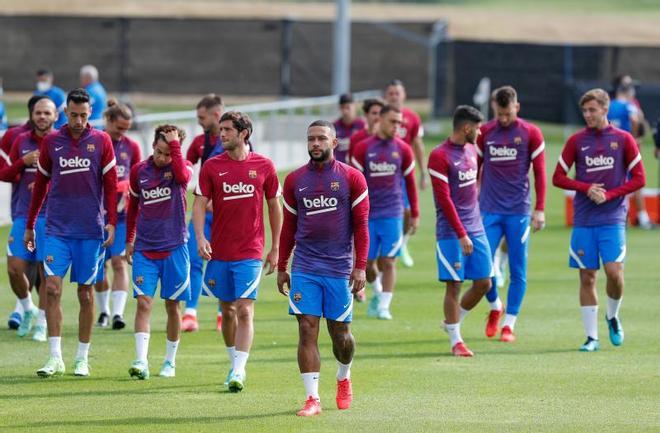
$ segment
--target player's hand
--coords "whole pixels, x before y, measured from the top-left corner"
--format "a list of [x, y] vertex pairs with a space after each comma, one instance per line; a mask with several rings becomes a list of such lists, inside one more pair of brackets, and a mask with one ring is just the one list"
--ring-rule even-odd
[[545, 216], [544, 211], [536, 210], [533, 212], [532, 219], [532, 226], [533, 232], [536, 232], [542, 230], [545, 226]]
[[424, 191], [425, 190], [427, 189], [428, 183], [428, 179], [427, 172], [421, 171], [420, 173], [419, 184], [420, 190]]
[[115, 235], [115, 226], [111, 224], [107, 224], [105, 227], [105, 231], [109, 234], [108, 235], [105, 241], [103, 243], [101, 247], [106, 248], [110, 246], [114, 243]]
[[280, 293], [285, 296], [289, 295], [291, 281], [290, 280], [290, 275], [286, 272], [279, 271], [277, 275], [277, 286]]
[[166, 131], [164, 131], [164, 136], [168, 144], [174, 141], [179, 141], [179, 137], [178, 130], [174, 128], [173, 128]]
[[588, 197], [597, 204], [600, 204], [606, 201], [605, 191], [607, 191], [603, 188], [604, 184], [600, 183], [596, 183], [591, 185], [587, 193]]
[[408, 233], [411, 235], [413, 235], [417, 232], [418, 226], [419, 228], [420, 219], [419, 217], [411, 217], [410, 220], [410, 228]]
[[24, 239], [23, 237], [24, 244], [27, 250], [31, 252], [34, 252], [35, 248], [35, 230], [26, 229], [24, 233]]
[[198, 253], [200, 257], [206, 260], [210, 260], [211, 259], [212, 249], [210, 244], [206, 238], [201, 238], [203, 239], [197, 239], [198, 247]]
[[463, 255], [468, 256], [472, 254], [473, 250], [473, 244], [469, 237], [467, 235], [459, 239], [459, 244], [460, 244]]
[[349, 286], [352, 287], [352, 292], [353, 294], [357, 293], [365, 288], [366, 280], [366, 274], [365, 270], [358, 269], [354, 268], [349, 278]]
[[271, 248], [264, 262], [263, 266], [264, 270], [268, 265], [268, 269], [265, 275], [269, 275], [273, 273], [277, 266], [278, 259], [279, 253], [279, 248]]
[[28, 191], [32, 192], [33, 191], [35, 182], [30, 182], [28, 185]]
[[125, 259], [129, 265], [133, 265], [134, 244], [133, 243], [129, 243], [127, 242], [125, 246]]
[[39, 158], [39, 152], [40, 151], [36, 150], [26, 154], [22, 157], [23, 161], [26, 166], [32, 166], [36, 164]]

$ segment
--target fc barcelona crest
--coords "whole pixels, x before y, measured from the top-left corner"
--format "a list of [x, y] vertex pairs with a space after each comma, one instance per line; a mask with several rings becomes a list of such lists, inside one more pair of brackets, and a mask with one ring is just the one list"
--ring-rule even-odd
[[454, 267], [457, 271], [458, 270], [461, 268], [461, 262], [456, 262], [454, 263]]
[[87, 147], [87, 151], [91, 153], [95, 151], [95, 145], [92, 143], [88, 143], [86, 149]]
[[163, 178], [167, 180], [171, 180], [173, 176], [173, 175], [171, 171], [168, 171], [163, 173]]
[[127, 152], [122, 151], [121, 153], [120, 151], [120, 158], [124, 160], [128, 159], [128, 156]]
[[295, 302], [300, 302], [302, 299], [302, 294], [298, 292], [296, 292], [293, 296], [294, 303]]
[[249, 170], [248, 174], [249, 178], [255, 179], [256, 177], [257, 179], [257, 171], [255, 170]]
[[338, 191], [340, 187], [340, 183], [338, 181], [334, 181], [330, 183], [330, 187], [332, 191]]
[[516, 145], [520, 145], [522, 142], [522, 138], [520, 137], [515, 137], [514, 140], [514, 144]]
[[397, 159], [400, 157], [399, 152], [397, 151], [393, 151], [392, 154], [392, 158]]
[[144, 282], [144, 277], [142, 276], [137, 276], [135, 279], [135, 283], [138, 285], [142, 285]]
[[618, 149], [618, 143], [616, 142], [612, 142], [610, 143], [610, 147], [613, 151], [614, 150]]
[[216, 286], [216, 280], [214, 279], [209, 279], [208, 281], [208, 285], [213, 288]]

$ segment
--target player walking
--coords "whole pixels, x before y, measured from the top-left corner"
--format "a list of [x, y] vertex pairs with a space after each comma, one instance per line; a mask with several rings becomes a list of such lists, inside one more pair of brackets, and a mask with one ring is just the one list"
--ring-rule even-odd
[[[306, 393], [307, 399], [298, 416], [312, 416], [321, 413], [319, 392], [320, 360], [318, 337], [321, 317], [325, 317], [338, 365], [336, 402], [339, 409], [349, 409], [352, 399], [350, 372], [355, 346], [351, 328], [353, 295], [364, 288], [366, 260], [368, 245], [368, 226], [369, 204], [367, 184], [363, 176], [355, 169], [334, 159], [333, 150], [338, 146], [333, 125], [325, 121], [315, 121], [307, 129], [307, 139], [310, 162], [287, 176], [284, 186], [285, 219], [280, 242], [277, 285], [280, 292], [289, 296], [289, 313], [296, 315], [299, 327], [298, 362]], [[293, 249], [294, 253], [291, 275], [287, 272], [287, 263]]]
[[[74, 367], [74, 375], [79, 376], [89, 376], [88, 355], [94, 318], [94, 299], [92, 285], [96, 279], [99, 262], [103, 257], [102, 250], [114, 241], [117, 216], [116, 189], [117, 179], [114, 153], [111, 139], [107, 133], [92, 128], [87, 121], [91, 112], [89, 96], [83, 89], [75, 89], [68, 94], [66, 112], [69, 123], [44, 139], [40, 150], [37, 173], [24, 236], [26, 247], [31, 250], [35, 248], [35, 224], [47, 191], [45, 259], [46, 287], [47, 298], [46, 311], [50, 351], [50, 359], [37, 373], [40, 377], [48, 377], [65, 372], [61, 349], [62, 313], [61, 306], [62, 280], [71, 264], [70, 280], [79, 284], [77, 293], [80, 305], [79, 322], [79, 342]], [[107, 225], [103, 226], [103, 207], [107, 210]], [[104, 228], [108, 237], [103, 242]]]
[[[545, 224], [544, 206], [546, 193], [544, 139], [538, 127], [518, 117], [520, 107], [515, 89], [510, 86], [504, 86], [493, 91], [493, 103], [495, 118], [481, 127], [481, 133], [477, 138], [476, 148], [479, 162], [483, 167], [479, 204], [482, 214], [483, 224], [493, 257], [502, 238], [506, 240], [508, 250], [510, 277], [505, 316], [500, 340], [510, 342], [516, 340], [513, 331], [527, 286], [527, 262], [530, 226], [530, 184], [528, 176], [531, 164], [533, 168], [536, 202], [531, 219], [532, 231], [542, 230]], [[497, 334], [503, 306], [494, 280], [492, 286], [486, 296], [491, 308], [486, 327], [486, 335], [491, 338]]]
[[[223, 314], [222, 332], [231, 366], [226, 382], [230, 392], [240, 392], [245, 386], [247, 362], [254, 334], [253, 324], [254, 306], [261, 277], [264, 242], [263, 204], [265, 198], [268, 208], [272, 244], [263, 266], [268, 266], [267, 275], [273, 272], [277, 264], [280, 232], [282, 223], [282, 210], [279, 202], [280, 188], [275, 167], [269, 159], [250, 150], [249, 139], [252, 133], [252, 123], [248, 116], [239, 112], [227, 112], [222, 115], [220, 122], [220, 133], [224, 153], [208, 160], [202, 168], [193, 209], [193, 220], [199, 255], [209, 261], [204, 276], [203, 288], [205, 295], [219, 297]], [[212, 201], [214, 216], [210, 244], [204, 233], [205, 214], [208, 202]]]
[[340, 95], [339, 104], [340, 116], [333, 124], [337, 134], [338, 144], [335, 157], [338, 160], [345, 163], [350, 163], [349, 156], [350, 139], [353, 134], [365, 128], [365, 121], [357, 115], [355, 103], [352, 95], [348, 93]]
[[[474, 145], [483, 117], [477, 109], [470, 106], [463, 105], [457, 107], [453, 115], [453, 131], [449, 139], [434, 149], [430, 154], [428, 166], [431, 177], [436, 211], [436, 255], [439, 280], [446, 282], [446, 290], [444, 302], [445, 321], [444, 326], [449, 335], [452, 353], [456, 356], [470, 357], [474, 354], [464, 343], [460, 333], [460, 324], [469, 311], [476, 305], [491, 286], [491, 274], [492, 270], [491, 253], [482, 222], [479, 209], [477, 181], [478, 165], [476, 149]], [[459, 298], [462, 283], [466, 278], [473, 281], [472, 287]]]
[[190, 298], [190, 287], [189, 272], [190, 264], [186, 242], [188, 234], [185, 222], [187, 185], [192, 176], [192, 165], [183, 159], [181, 145], [186, 133], [171, 125], [163, 125], [156, 128], [153, 146], [154, 155], [132, 167], [130, 174], [130, 198], [127, 219], [126, 260], [133, 264], [132, 281], [137, 304], [135, 327], [136, 358], [129, 370], [130, 376], [148, 380], [150, 374], [148, 364], [148, 352], [150, 336], [150, 318], [155, 292], [159, 281], [167, 315], [167, 331], [166, 356], [159, 373], [160, 377], [175, 377], [175, 358], [179, 343], [181, 322], [179, 302]]
[[[597, 271], [602, 260], [606, 275], [607, 311], [605, 318], [608, 325], [610, 340], [616, 347], [623, 343], [624, 333], [619, 317], [624, 285], [623, 262], [626, 254], [625, 227], [627, 212], [626, 195], [643, 187], [645, 183], [645, 173], [638, 147], [632, 135], [609, 124], [607, 118], [610, 99], [603, 89], [592, 89], [584, 94], [578, 102], [587, 126], [568, 139], [561, 154], [553, 176], [553, 184], [560, 188], [576, 191], [574, 199], [574, 224], [569, 247], [569, 267], [579, 268], [580, 284], [580, 301], [583, 323], [587, 339], [579, 350], [589, 352], [597, 351], [600, 347], [597, 322], [598, 304], [596, 285]], [[576, 167], [575, 179], [568, 178], [568, 174], [573, 163]]]
[[353, 165], [364, 174], [369, 188], [370, 202], [369, 225], [369, 235], [370, 241], [367, 268], [367, 280], [372, 284], [378, 277], [377, 260], [382, 269], [382, 293], [375, 292], [368, 309], [369, 315], [385, 320], [391, 320], [390, 306], [396, 282], [396, 258], [400, 256], [403, 239], [403, 190], [405, 189], [410, 200], [412, 234], [419, 224], [419, 212], [417, 191], [414, 174], [415, 163], [411, 148], [395, 135], [402, 122], [402, 114], [396, 107], [386, 106], [381, 109], [377, 134], [358, 144], [352, 157]]

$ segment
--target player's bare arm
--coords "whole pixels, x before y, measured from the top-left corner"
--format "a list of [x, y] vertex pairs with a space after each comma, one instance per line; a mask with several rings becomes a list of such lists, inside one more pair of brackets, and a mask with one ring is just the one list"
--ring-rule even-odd
[[265, 275], [269, 275], [273, 273], [277, 266], [279, 251], [279, 243], [283, 220], [283, 213], [279, 198], [279, 196], [271, 199], [267, 200], [269, 215], [269, 220], [271, 235], [271, 248], [264, 262], [264, 268], [269, 267]]
[[473, 251], [473, 244], [469, 237], [466, 235], [458, 240], [461, 247], [462, 253], [465, 255], [471, 255]]
[[107, 233], [107, 236], [105, 240], [102, 245], [103, 249], [104, 248], [108, 247], [114, 243], [115, 233], [115, 225], [111, 224], [107, 224], [104, 228]]
[[132, 265], [133, 261], [134, 247], [134, 243], [132, 242], [127, 242], [125, 246], [125, 256], [124, 256], [127, 263]]
[[288, 272], [284, 271], [279, 271], [277, 275], [277, 283], [278, 291], [283, 295], [288, 297], [290, 288], [290, 276]]
[[545, 215], [544, 211], [540, 210], [534, 210], [532, 216], [532, 228], [534, 232], [536, 232], [541, 230], [546, 227], [545, 226]]
[[364, 289], [366, 282], [366, 270], [354, 268], [351, 273], [349, 280], [349, 285], [351, 288], [351, 292], [354, 294]]
[[208, 198], [199, 195], [195, 197], [193, 205], [193, 224], [198, 247], [198, 254], [206, 260], [210, 260], [212, 251], [210, 243], [205, 237], [204, 233], [205, 215]]
[[417, 165], [419, 168], [419, 185], [421, 190], [426, 190], [428, 183], [428, 178], [424, 163], [425, 161], [425, 156], [424, 145], [423, 140], [421, 136], [414, 137], [412, 144], [412, 149], [414, 153]]

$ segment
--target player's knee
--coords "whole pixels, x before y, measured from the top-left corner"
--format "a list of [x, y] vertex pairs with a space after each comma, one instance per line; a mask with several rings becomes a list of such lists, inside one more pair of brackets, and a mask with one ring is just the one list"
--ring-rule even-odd
[[333, 344], [340, 349], [346, 349], [352, 347], [353, 343], [353, 338], [351, 333], [347, 330], [333, 334]]
[[[166, 313], [170, 316], [174, 316], [178, 315], [180, 311], [179, 309], [179, 305], [178, 301], [176, 301], [166, 300], [165, 305]], [[151, 305], [149, 302], [149, 307], [150, 309]]]
[[610, 267], [606, 266], [605, 269], [606, 278], [607, 278], [609, 282], [619, 285], [623, 285], [623, 269], [618, 266], [612, 266]]
[[595, 287], [596, 281], [596, 272], [594, 271], [583, 271], [580, 273], [580, 277], [581, 287], [584, 289], [592, 289]]
[[[151, 308], [151, 300], [144, 296], [138, 296], [137, 299], [137, 309], [139, 313], [146, 313], [150, 312]], [[166, 307], [167, 309], [167, 305], [166, 303]]]
[[47, 298], [54, 299], [59, 299], [61, 295], [61, 287], [55, 283], [47, 279], [45, 285], [45, 290], [47, 297]]
[[112, 257], [111, 262], [113, 272], [118, 273], [124, 272], [126, 269], [126, 263], [123, 259], [122, 257]]
[[236, 310], [236, 314], [238, 322], [250, 322], [252, 319], [252, 308], [248, 305], [240, 305]]
[[78, 289], [78, 299], [81, 305], [93, 305], [93, 291], [91, 286], [80, 286]]
[[384, 258], [382, 261], [382, 268], [383, 272], [393, 271], [395, 268], [395, 260], [392, 258]]

